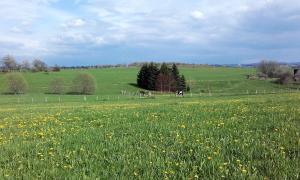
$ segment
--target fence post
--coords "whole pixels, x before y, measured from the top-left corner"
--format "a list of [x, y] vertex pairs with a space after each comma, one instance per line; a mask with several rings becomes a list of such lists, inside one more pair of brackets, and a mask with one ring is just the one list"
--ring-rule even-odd
[[45, 97], [45, 103], [49, 102], [48, 101], [47, 97]]

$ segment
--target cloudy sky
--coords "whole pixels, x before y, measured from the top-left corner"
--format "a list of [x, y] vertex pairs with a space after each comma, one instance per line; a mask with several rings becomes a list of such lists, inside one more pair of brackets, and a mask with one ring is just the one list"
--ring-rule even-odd
[[109, 64], [124, 63], [139, 61], [178, 61], [190, 63], [247, 63], [256, 62], [262, 59], [269, 59], [288, 62], [300, 62], [300, 0], [294, 0], [169, 0], [40, 0], [0, 0], [0, 57], [9, 54], [14, 55], [18, 60], [40, 58], [50, 64], [69, 65]]

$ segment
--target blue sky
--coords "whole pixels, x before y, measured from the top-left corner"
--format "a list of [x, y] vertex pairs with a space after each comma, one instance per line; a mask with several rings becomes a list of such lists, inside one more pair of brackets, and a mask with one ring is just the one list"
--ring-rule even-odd
[[9, 54], [14, 56], [19, 60], [41, 58], [49, 64], [70, 65], [83, 65], [129, 63], [139, 61], [177, 61], [191, 63], [219, 63], [223, 64], [236, 63], [248, 63], [257, 62], [263, 59], [268, 59], [286, 62], [300, 62], [300, 0], [229, 0], [225, 1], [219, 0], [134, 0], [7, 0], [0, 0], [0, 57]]

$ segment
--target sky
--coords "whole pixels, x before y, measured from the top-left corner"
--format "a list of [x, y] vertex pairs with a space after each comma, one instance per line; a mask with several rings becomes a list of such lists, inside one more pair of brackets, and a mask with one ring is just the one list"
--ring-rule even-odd
[[47, 0], [0, 0], [0, 58], [8, 54], [13, 56], [19, 61], [40, 58], [49, 64], [68, 65], [124, 64], [133, 62], [156, 61], [165, 61], [206, 64], [241, 64], [257, 62], [263, 59], [275, 60], [283, 62], [300, 62], [300, 0], [178, 0]]

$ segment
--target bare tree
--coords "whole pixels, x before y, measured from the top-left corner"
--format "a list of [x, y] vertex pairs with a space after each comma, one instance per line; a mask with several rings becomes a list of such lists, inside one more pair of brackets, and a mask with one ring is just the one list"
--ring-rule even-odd
[[278, 70], [280, 67], [280, 65], [275, 61], [271, 61], [263, 60], [258, 64], [257, 69], [258, 73], [260, 73], [267, 76], [267, 77], [272, 78], [276, 77], [277, 75]]
[[36, 59], [32, 62], [33, 70], [33, 71], [38, 72], [43, 71], [47, 71], [47, 64], [41, 60], [37, 59]]
[[11, 73], [6, 75], [7, 89], [8, 93], [17, 94], [25, 93], [27, 89], [27, 85], [28, 86], [26, 81], [22, 75], [18, 73]]
[[60, 70], [60, 66], [56, 65], [52, 68], [53, 73], [54, 72], [59, 72]]
[[49, 85], [49, 93], [54, 94], [63, 94], [64, 90], [64, 80], [61, 78], [55, 78], [57, 79], [52, 80]]
[[93, 76], [89, 74], [78, 74], [73, 80], [72, 89], [71, 87], [71, 92], [77, 94], [92, 94], [94, 93], [96, 88], [96, 84], [95, 80]]
[[17, 63], [14, 57], [12, 56], [8, 55], [4, 57], [3, 58], [1, 62], [1, 66], [3, 71], [6, 72], [12, 71], [17, 69]]
[[29, 71], [31, 69], [31, 65], [30, 65], [29, 61], [25, 60], [21, 62], [20, 65], [20, 70], [23, 71]]

